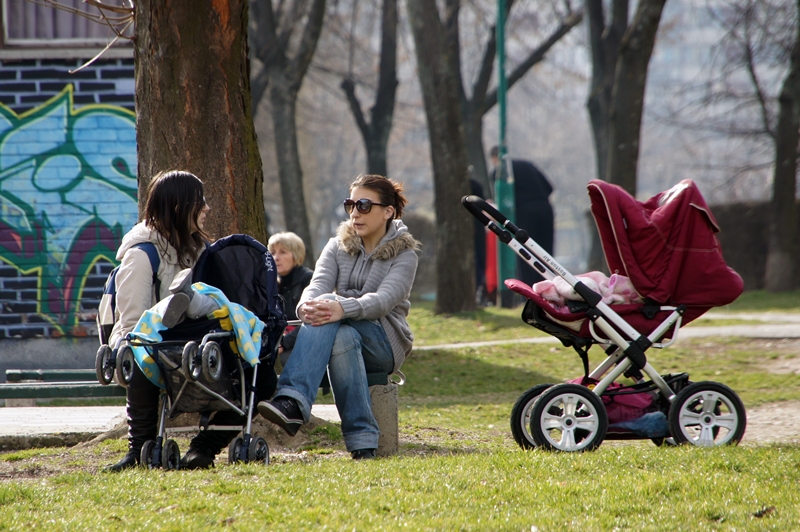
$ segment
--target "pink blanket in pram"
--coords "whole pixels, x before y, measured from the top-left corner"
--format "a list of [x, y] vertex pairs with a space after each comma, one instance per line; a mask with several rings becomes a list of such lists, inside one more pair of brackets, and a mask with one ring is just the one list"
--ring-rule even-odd
[[[619, 304], [641, 303], [643, 300], [627, 277], [615, 273], [609, 277], [598, 270], [575, 276], [585, 285], [602, 296], [602, 301], [608, 305]], [[566, 307], [566, 300], [577, 301], [583, 301], [582, 297], [561, 277], [557, 277], [552, 280], [541, 281], [533, 285], [533, 291], [540, 295], [543, 299], [551, 303], [554, 308]]]

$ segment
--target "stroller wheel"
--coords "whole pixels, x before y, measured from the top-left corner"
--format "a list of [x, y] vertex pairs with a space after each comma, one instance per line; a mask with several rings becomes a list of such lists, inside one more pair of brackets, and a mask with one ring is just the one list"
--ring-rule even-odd
[[531, 413], [530, 432], [536, 444], [547, 450], [555, 450], [572, 452], [594, 450], [603, 442], [608, 426], [607, 414], [601, 399], [593, 392], [586, 387], [575, 384], [560, 384], [551, 387], [541, 393], [534, 403]]
[[215, 382], [219, 380], [222, 370], [222, 355], [220, 345], [213, 341], [208, 341], [202, 349], [202, 371], [204, 376], [210, 381]]
[[510, 423], [512, 435], [517, 444], [523, 449], [532, 449], [537, 446], [529, 430], [531, 417], [531, 412], [536, 398], [545, 390], [554, 385], [552, 384], [540, 384], [531, 388], [519, 397], [512, 410], [510, 419]]
[[234, 464], [241, 461], [241, 456], [240, 452], [243, 445], [243, 439], [240, 437], [236, 437], [230, 444], [228, 448], [228, 464]]
[[256, 437], [251, 439], [248, 451], [247, 462], [261, 462], [265, 465], [269, 465], [269, 448], [265, 439], [261, 437]]
[[129, 345], [123, 345], [118, 351], [116, 358], [116, 373], [117, 381], [121, 386], [126, 387], [131, 382], [136, 362], [132, 349]]
[[708, 447], [738, 443], [743, 437], [746, 426], [746, 414], [743, 404], [737, 394], [727, 386], [716, 382], [706, 381], [692, 384], [683, 389], [674, 400], [668, 416], [671, 435], [677, 444], [688, 443], [698, 446]]
[[186, 379], [193, 381], [197, 381], [202, 373], [201, 364], [198, 364], [197, 356], [198, 352], [198, 344], [194, 341], [190, 341], [185, 344], [182, 355], [182, 370]]
[[142, 467], [151, 468], [160, 467], [160, 460], [156, 463], [155, 458], [156, 442], [153, 440], [147, 440], [143, 445], [140, 452], [140, 463]]
[[114, 375], [114, 367], [111, 362], [112, 350], [109, 346], [104, 344], [98, 350], [96, 356], [96, 375], [101, 385], [108, 385], [112, 382]]
[[180, 452], [179, 447], [176, 441], [172, 439], [168, 439], [162, 452], [161, 461], [161, 465], [164, 470], [176, 470], [180, 469]]

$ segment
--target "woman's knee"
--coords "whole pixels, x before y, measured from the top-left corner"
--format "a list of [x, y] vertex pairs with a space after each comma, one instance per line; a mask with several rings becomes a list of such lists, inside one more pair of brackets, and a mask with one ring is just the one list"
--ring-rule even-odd
[[356, 347], [360, 347], [360, 338], [356, 330], [352, 327], [343, 323], [338, 330], [335, 338], [331, 355], [336, 356], [344, 354], [354, 350]]

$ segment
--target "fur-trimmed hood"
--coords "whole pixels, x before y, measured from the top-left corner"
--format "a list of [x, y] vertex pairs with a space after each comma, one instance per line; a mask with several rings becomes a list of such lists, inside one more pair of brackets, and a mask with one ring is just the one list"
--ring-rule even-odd
[[[386, 234], [371, 255], [373, 260], [387, 260], [392, 259], [404, 251], [410, 249], [415, 251], [420, 248], [420, 243], [415, 240], [401, 220], [395, 219], [390, 225]], [[362, 242], [349, 219], [340, 224], [337, 231], [340, 249], [353, 256], [357, 255], [362, 248]]]

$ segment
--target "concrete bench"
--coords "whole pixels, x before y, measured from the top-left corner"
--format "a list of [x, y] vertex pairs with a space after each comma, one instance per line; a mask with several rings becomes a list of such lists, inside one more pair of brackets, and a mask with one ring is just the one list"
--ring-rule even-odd
[[95, 370], [91, 369], [39, 370], [29, 370], [7, 369], [6, 374], [6, 383], [0, 383], [0, 399], [6, 399], [6, 406], [35, 406], [35, 399], [74, 398], [125, 397], [125, 389], [115, 384], [104, 386], [97, 381]]

